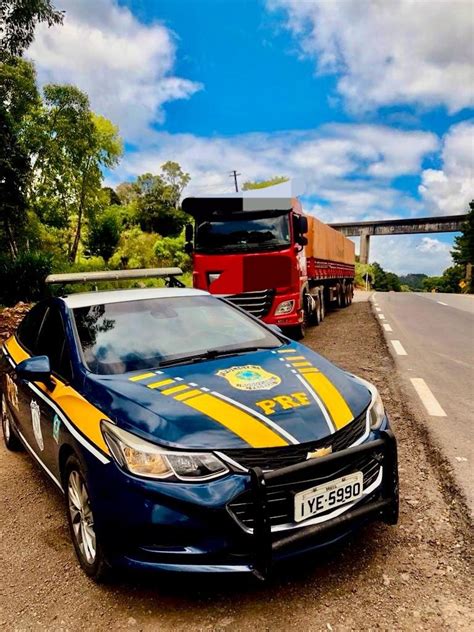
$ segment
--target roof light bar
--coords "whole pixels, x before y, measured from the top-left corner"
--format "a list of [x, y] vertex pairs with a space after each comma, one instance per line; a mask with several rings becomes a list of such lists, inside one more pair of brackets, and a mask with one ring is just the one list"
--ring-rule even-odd
[[127, 280], [147, 278], [162, 278], [179, 276], [183, 274], [182, 270], [176, 266], [172, 268], [156, 268], [140, 269], [103, 271], [83, 273], [81, 272], [76, 273], [56, 274], [48, 275], [45, 282], [49, 285], [58, 284], [81, 283], [91, 283], [103, 281], [110, 281]]

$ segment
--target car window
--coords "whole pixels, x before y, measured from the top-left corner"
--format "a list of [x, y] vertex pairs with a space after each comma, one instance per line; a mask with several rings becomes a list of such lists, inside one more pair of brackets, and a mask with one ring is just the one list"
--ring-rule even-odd
[[47, 307], [46, 303], [42, 302], [34, 306], [25, 316], [20, 325], [17, 333], [17, 337], [20, 343], [29, 351], [31, 355], [36, 355], [36, 348], [38, 333], [43, 322]]
[[45, 317], [38, 337], [35, 355], [47, 355], [50, 361], [52, 371], [65, 380], [70, 381], [72, 375], [70, 359], [64, 327], [63, 321], [58, 309], [54, 306], [50, 306]]
[[224, 301], [208, 296], [185, 296], [174, 298], [162, 298], [97, 305], [74, 309], [74, 315], [85, 362], [93, 373], [123, 373], [135, 370], [157, 367], [161, 362], [213, 351], [222, 351], [255, 346], [269, 348], [281, 346], [280, 339], [257, 322]]

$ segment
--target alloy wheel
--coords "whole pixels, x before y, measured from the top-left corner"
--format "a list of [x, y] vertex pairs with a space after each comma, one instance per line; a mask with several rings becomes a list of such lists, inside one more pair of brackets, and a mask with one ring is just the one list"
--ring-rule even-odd
[[96, 537], [94, 527], [94, 522], [88, 492], [81, 474], [76, 469], [70, 471], [68, 482], [68, 506], [70, 514], [73, 534], [80, 552], [86, 562], [90, 565], [94, 564], [96, 557]]

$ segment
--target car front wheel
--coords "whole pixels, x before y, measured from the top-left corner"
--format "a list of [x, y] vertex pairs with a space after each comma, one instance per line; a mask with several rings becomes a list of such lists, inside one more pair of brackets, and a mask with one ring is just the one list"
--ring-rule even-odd
[[66, 464], [65, 481], [68, 525], [78, 560], [85, 573], [96, 581], [102, 581], [107, 578], [110, 568], [106, 561], [98, 538], [95, 529], [95, 523], [89, 493], [81, 465], [75, 456], [70, 456]]

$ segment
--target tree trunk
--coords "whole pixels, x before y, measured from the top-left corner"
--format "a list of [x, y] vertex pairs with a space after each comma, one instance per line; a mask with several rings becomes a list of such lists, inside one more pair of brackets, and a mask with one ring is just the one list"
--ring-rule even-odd
[[82, 182], [78, 213], [78, 220], [73, 245], [69, 257], [69, 262], [74, 263], [76, 259], [81, 236], [82, 224], [85, 202], [87, 180], [90, 162], [90, 159], [89, 159], [84, 173]]

